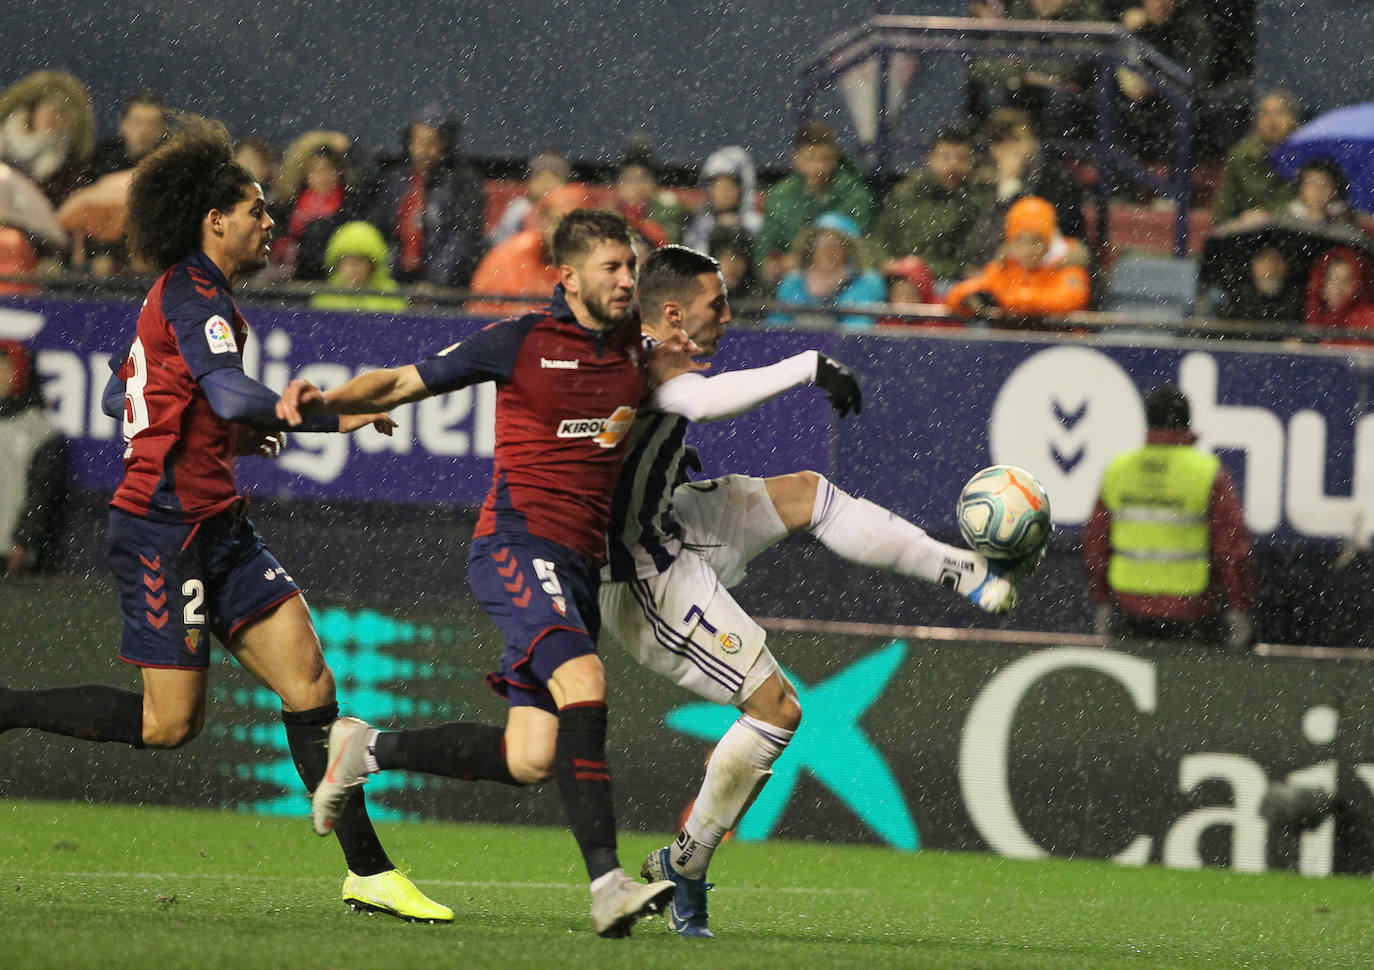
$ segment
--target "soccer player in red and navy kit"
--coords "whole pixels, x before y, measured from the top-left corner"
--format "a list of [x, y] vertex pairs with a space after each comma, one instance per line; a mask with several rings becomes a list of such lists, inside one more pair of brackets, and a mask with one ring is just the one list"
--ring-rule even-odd
[[380, 733], [357, 719], [343, 718], [331, 728], [328, 771], [314, 798], [316, 831], [325, 835], [344, 800], [374, 771], [397, 768], [522, 786], [554, 778], [591, 881], [593, 926], [601, 936], [626, 936], [636, 918], [659, 907], [674, 891], [670, 880], [639, 885], [619, 865], [606, 743], [607, 718], [605, 673], [595, 647], [600, 625], [597, 589], [611, 499], [624, 456], [624, 442], [650, 379], [689, 365], [685, 338], [645, 362], [635, 304], [635, 255], [628, 224], [618, 215], [586, 209], [569, 213], [556, 228], [551, 245], [562, 279], [548, 308], [494, 324], [419, 364], [366, 373], [325, 394], [304, 381], [292, 381], [277, 413], [294, 420], [312, 412], [355, 413], [376, 411], [489, 380], [498, 382], [493, 485], [482, 507], [469, 557], [469, 585], [507, 642], [500, 671], [488, 680], [510, 703], [506, 726], [454, 723], [423, 729]]
[[[0, 730], [24, 727], [95, 741], [121, 742], [137, 748], [177, 748], [192, 740], [204, 725], [211, 633], [259, 681], [279, 695], [289, 748], [304, 783], [312, 791], [325, 773], [326, 728], [338, 717], [334, 683], [300, 590], [257, 535], [234, 483], [235, 456], [278, 451], [285, 423], [274, 414], [278, 395], [244, 374], [241, 354], [249, 331], [230, 294], [236, 278], [265, 264], [272, 226], [259, 185], [232, 157], [231, 141], [222, 125], [187, 115], [178, 134], [138, 164], [130, 192], [129, 235], [132, 249], [162, 273], [142, 306], [135, 331], [112, 360], [113, 375], [104, 395], [106, 412], [124, 418], [124, 475], [110, 503], [109, 556], [123, 610], [120, 658], [141, 669], [142, 692], [102, 684], [0, 693]], [[415, 920], [451, 922], [452, 911], [429, 899], [394, 868], [378, 840], [360, 797], [344, 805], [337, 833], [349, 867], [342, 898], [351, 905]], [[302, 430], [348, 432], [371, 423], [389, 433], [391, 420], [381, 413], [346, 417], [316, 416]]]

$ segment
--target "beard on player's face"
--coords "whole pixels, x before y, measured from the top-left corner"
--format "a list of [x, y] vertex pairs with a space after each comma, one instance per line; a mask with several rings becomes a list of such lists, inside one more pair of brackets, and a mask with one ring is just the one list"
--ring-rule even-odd
[[633, 301], [628, 304], [612, 306], [612, 301], [620, 294], [614, 293], [603, 298], [599, 298], [591, 294], [584, 295], [584, 304], [588, 313], [597, 323], [607, 328], [615, 328], [625, 325], [634, 318]]

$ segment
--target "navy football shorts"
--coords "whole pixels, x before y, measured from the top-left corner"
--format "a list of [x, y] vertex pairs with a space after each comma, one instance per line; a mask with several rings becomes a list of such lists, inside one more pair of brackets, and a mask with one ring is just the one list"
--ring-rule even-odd
[[506, 640], [500, 671], [488, 675], [487, 682], [513, 706], [534, 706], [556, 714], [556, 707], [546, 684], [552, 673], [565, 662], [579, 656], [596, 653], [595, 641], [599, 632], [598, 573], [568, 549], [551, 541], [523, 533], [507, 533], [477, 538], [472, 543], [469, 562], [469, 579], [473, 594]]
[[206, 669], [210, 660], [209, 634], [227, 646], [235, 632], [248, 621], [301, 591], [267, 548], [239, 506], [200, 523], [168, 523], [149, 520], [111, 507], [109, 523], [109, 561], [118, 587], [123, 618], [120, 657], [130, 663], [145, 667]]

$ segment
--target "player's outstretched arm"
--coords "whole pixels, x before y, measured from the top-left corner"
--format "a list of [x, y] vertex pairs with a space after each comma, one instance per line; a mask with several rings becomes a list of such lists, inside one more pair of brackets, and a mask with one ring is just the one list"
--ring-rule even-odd
[[367, 416], [368, 420], [352, 427], [375, 422], [378, 414], [400, 404], [419, 400], [432, 394], [423, 383], [415, 365], [370, 371], [361, 374], [335, 389], [325, 392], [307, 380], [297, 379], [291, 382], [276, 403], [276, 415], [294, 427], [307, 415], [323, 413], [345, 415]]
[[377, 432], [391, 437], [398, 423], [386, 413], [370, 413], [354, 415], [339, 415], [339, 432], [344, 433], [349, 433], [371, 425]]
[[648, 403], [653, 408], [685, 417], [694, 422], [704, 423], [736, 416], [752, 409], [788, 390], [809, 383], [814, 383], [823, 390], [842, 417], [861, 408], [861, 391], [852, 371], [837, 361], [815, 351], [807, 351], [765, 367], [727, 372], [709, 377], [680, 375], [657, 389]]

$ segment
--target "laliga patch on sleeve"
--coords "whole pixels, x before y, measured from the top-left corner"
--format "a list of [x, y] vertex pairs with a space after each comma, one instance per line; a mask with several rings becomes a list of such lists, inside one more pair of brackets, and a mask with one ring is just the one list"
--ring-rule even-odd
[[232, 329], [228, 323], [222, 316], [216, 315], [207, 320], [205, 327], [205, 335], [209, 349], [213, 354], [234, 353], [238, 351], [237, 345]]

